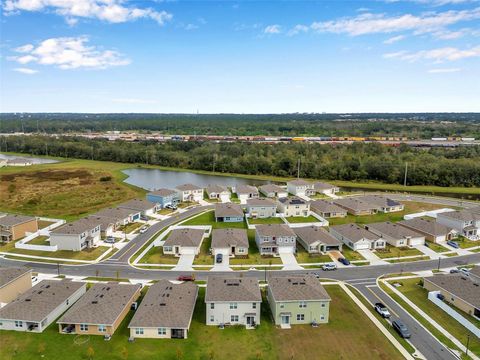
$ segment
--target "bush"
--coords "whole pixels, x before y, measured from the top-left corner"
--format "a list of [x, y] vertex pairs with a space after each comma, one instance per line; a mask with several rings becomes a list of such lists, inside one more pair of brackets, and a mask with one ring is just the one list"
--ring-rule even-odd
[[112, 177], [110, 176], [103, 176], [101, 177], [100, 178], [100, 182], [108, 182], [112, 180]]

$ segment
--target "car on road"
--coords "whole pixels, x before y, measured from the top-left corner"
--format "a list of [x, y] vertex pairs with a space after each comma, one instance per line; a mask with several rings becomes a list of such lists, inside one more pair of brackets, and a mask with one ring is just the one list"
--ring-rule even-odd
[[448, 272], [450, 272], [450, 274], [453, 274], [461, 272], [457, 269], [452, 269]]
[[216, 263], [222, 263], [223, 259], [223, 254], [217, 254], [216, 257]]
[[177, 280], [180, 281], [195, 281], [195, 276], [193, 275], [181, 275], [179, 276], [178, 276]]
[[375, 303], [374, 307], [377, 313], [378, 313], [384, 318], [389, 318], [391, 315], [388, 309], [383, 303], [378, 302], [376, 303]]
[[407, 327], [401, 320], [397, 319], [392, 322], [392, 326], [394, 329], [402, 338], [407, 339], [411, 337], [411, 334]]
[[348, 259], [341, 257], [343, 258], [339, 258], [338, 261], [344, 265], [348, 266], [349, 264], [350, 266], [350, 261]]
[[322, 270], [325, 271], [333, 271], [337, 269], [337, 268], [336, 264], [332, 263], [327, 263], [322, 266]]
[[143, 226], [140, 230], [139, 232], [142, 234], [145, 233], [148, 229], [148, 227], [147, 226]]
[[466, 268], [460, 268], [459, 271], [461, 274], [468, 276], [470, 275], [470, 270]]
[[447, 245], [448, 245], [456, 249], [459, 249], [459, 244], [457, 242], [453, 241], [449, 240], [451, 241], [447, 241]]

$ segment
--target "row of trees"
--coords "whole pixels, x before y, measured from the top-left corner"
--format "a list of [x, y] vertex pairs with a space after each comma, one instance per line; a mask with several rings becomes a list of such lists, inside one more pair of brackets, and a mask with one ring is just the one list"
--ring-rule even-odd
[[390, 147], [375, 143], [355, 143], [351, 145], [326, 145], [297, 143], [269, 145], [252, 143], [170, 142], [161, 143], [153, 142], [110, 142], [106, 140], [65, 137], [56, 138], [41, 136], [0, 136], [0, 151], [8, 151], [26, 153], [34, 155], [47, 155], [71, 158], [89, 159], [130, 163], [154, 164], [164, 166], [212, 171], [262, 175], [296, 176], [298, 159], [301, 160], [300, 177], [340, 180], [366, 181], [373, 180], [388, 183], [403, 183], [404, 179], [405, 164], [408, 163], [408, 171], [407, 184], [414, 185], [463, 186], [467, 187], [480, 186], [480, 146], [463, 147], [452, 149], [437, 148], [427, 149], [418, 149], [403, 145], [399, 147]]

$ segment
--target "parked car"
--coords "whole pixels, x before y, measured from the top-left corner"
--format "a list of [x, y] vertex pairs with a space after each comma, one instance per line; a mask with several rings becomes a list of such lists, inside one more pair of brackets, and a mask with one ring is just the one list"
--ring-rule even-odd
[[108, 236], [104, 241], [105, 243], [109, 243], [111, 244], [115, 243], [115, 238], [111, 236]]
[[459, 273], [459, 270], [457, 269], [451, 269], [450, 272], [450, 274]]
[[144, 215], [141, 215], [140, 218], [140, 220], [146, 221], [150, 220], [148, 216]]
[[148, 227], [147, 226], [143, 226], [140, 230], [139, 232], [142, 234], [145, 233], [148, 229]]
[[62, 329], [62, 332], [69, 334], [73, 332], [75, 329], [75, 325], [68, 325], [68, 326]]
[[447, 240], [447, 244], [452, 247], [456, 249], [460, 248], [459, 247], [458, 243], [454, 241], [450, 241], [452, 240], [448, 241]]
[[407, 327], [402, 321], [397, 319], [392, 322], [392, 325], [396, 332], [403, 338], [407, 339], [411, 337], [411, 334]]
[[216, 263], [222, 263], [223, 259], [223, 254], [217, 254], [216, 257]]
[[346, 266], [350, 265], [350, 261], [348, 259], [341, 257], [343, 258], [339, 258], [338, 261], [344, 265], [348, 265]]
[[439, 293], [435, 296], [440, 300], [442, 301], [446, 298], [445, 297], [443, 294]]
[[469, 276], [470, 274], [470, 270], [466, 268], [460, 268], [459, 271], [461, 273], [464, 275]]
[[337, 269], [337, 268], [336, 264], [332, 263], [327, 263], [322, 266], [322, 270], [325, 271], [333, 271]]
[[181, 275], [179, 276], [178, 276], [177, 280], [180, 281], [194, 281], [195, 279], [194, 275]]
[[378, 302], [379, 303], [375, 303], [374, 307], [377, 312], [378, 313], [384, 318], [389, 318], [391, 315], [387, 307], [382, 303]]

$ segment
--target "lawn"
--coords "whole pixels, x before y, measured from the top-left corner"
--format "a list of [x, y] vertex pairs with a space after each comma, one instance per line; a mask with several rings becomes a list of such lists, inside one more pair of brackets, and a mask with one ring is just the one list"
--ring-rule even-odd
[[162, 247], [158, 247], [153, 246], [149, 250], [139, 261], [138, 263], [141, 264], [177, 264], [179, 258], [174, 256], [175, 255], [164, 255], [163, 252]]
[[442, 253], [445, 252], [450, 251], [450, 250], [441, 245], [437, 243], [429, 242], [425, 243], [427, 244], [426, 246], [432, 250], [438, 253]]
[[214, 326], [205, 326], [204, 288], [200, 290], [188, 337], [184, 340], [137, 339], [133, 342], [128, 342], [129, 332], [127, 327], [134, 312], [129, 313], [110, 341], [106, 342], [101, 336], [90, 336], [86, 343], [78, 345], [74, 343], [76, 336], [59, 334], [57, 325], [53, 324], [41, 334], [4, 331], [0, 339], [0, 358], [4, 360], [42, 358], [57, 360], [70, 359], [88, 359], [87, 352], [90, 347], [94, 353], [93, 359], [131, 359], [200, 360], [223, 359], [238, 360], [243, 359], [287, 360], [319, 359], [319, 348], [324, 359], [358, 359], [379, 360], [386, 359], [393, 360], [402, 359], [401, 355], [345, 293], [337, 285], [328, 285], [327, 290], [332, 298], [330, 317], [330, 323], [314, 328], [307, 326], [295, 326], [288, 330], [277, 329], [271, 322], [269, 309], [266, 303], [262, 303], [262, 312], [261, 325], [255, 330], [246, 330], [241, 327], [231, 327], [221, 330]]
[[43, 229], [50, 225], [54, 224], [54, 222], [42, 220], [38, 220], [37, 223], [38, 221], [38, 227], [39, 229]]
[[319, 222], [319, 219], [311, 215], [310, 215], [306, 217], [287, 217], [286, 220], [290, 223], [310, 223]]
[[472, 241], [462, 236], [461, 236], [456, 239], [453, 240], [458, 243], [459, 247], [463, 249], [467, 249], [473, 247], [479, 246], [480, 244], [480, 242], [478, 241]]
[[[448, 314], [428, 300], [428, 292], [422, 287], [418, 285], [419, 279], [415, 278], [413, 279], [407, 279], [401, 280], [402, 286], [398, 287], [397, 289], [418, 306], [426, 313], [459, 340], [465, 343], [466, 335], [469, 331], [448, 315]], [[470, 333], [470, 348], [476, 355], [480, 355], [480, 340], [474, 334]], [[471, 321], [475, 321], [475, 318], [470, 317]], [[480, 326], [480, 321], [475, 322]], [[468, 317], [470, 316], [464, 313], [464, 316]]]
[[263, 265], [272, 264], [282, 264], [281, 258], [277, 257], [265, 257], [261, 256], [258, 250], [255, 240], [255, 230], [247, 230], [248, 237], [249, 241], [248, 258], [234, 258], [230, 259], [230, 265], [246, 265], [265, 264]]
[[430, 260], [430, 257], [428, 256], [420, 256], [422, 257], [410, 258], [403, 258], [390, 260], [386, 260], [387, 262], [391, 263], [395, 263], [412, 262], [417, 261]]
[[138, 222], [133, 222], [119, 227], [118, 231], [125, 232], [123, 233], [129, 234], [133, 232], [141, 227], [145, 225], [145, 224]]
[[248, 218], [249, 224], [284, 224], [284, 221], [279, 217], [272, 217], [268, 218]]
[[365, 260], [365, 258], [359, 253], [349, 248], [346, 245], [342, 247], [342, 253], [344, 257], [348, 260], [352, 261], [359, 260]]
[[242, 228], [247, 229], [246, 221], [240, 222], [216, 222], [213, 209], [184, 222], [181, 224], [185, 226], [192, 225], [210, 225], [213, 229], [224, 228]]
[[296, 258], [298, 263], [326, 263], [334, 261], [329, 257], [331, 256], [320, 254], [309, 254], [302, 246], [297, 244], [297, 249]]
[[86, 260], [91, 261], [96, 259], [109, 249], [111, 247], [101, 246], [98, 247], [79, 251], [59, 250], [54, 252], [19, 249], [14, 248], [8, 252], [14, 254], [29, 255], [45, 257], [56, 258], [63, 258], [75, 260]]
[[210, 253], [211, 243], [211, 236], [210, 236], [206, 238], [205, 238], [202, 243], [199, 255], [196, 256], [193, 263], [195, 265], [213, 265], [214, 261], [213, 257]]
[[394, 258], [410, 256], [423, 255], [423, 253], [417, 249], [413, 248], [405, 247], [395, 247], [388, 244], [387, 244], [385, 249], [378, 249], [374, 252], [378, 257], [383, 259], [388, 258]]
[[40, 235], [42, 236], [37, 236], [37, 237], [31, 240], [26, 244], [31, 245], [50, 245], [50, 242], [46, 240], [50, 239], [49, 238], [48, 236], [44, 236]]

